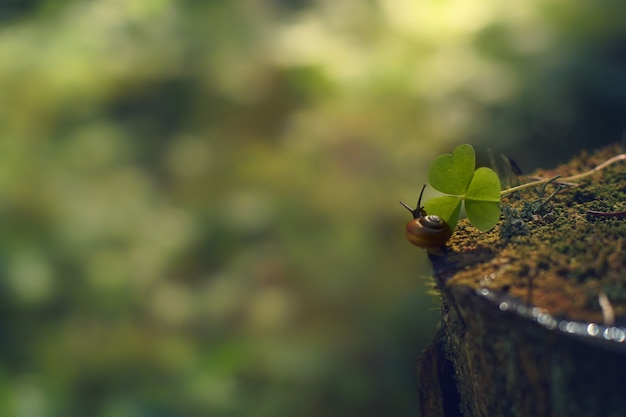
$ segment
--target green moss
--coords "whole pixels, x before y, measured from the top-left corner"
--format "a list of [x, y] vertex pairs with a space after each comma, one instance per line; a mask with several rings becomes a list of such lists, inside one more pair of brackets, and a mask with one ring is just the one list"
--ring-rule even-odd
[[[626, 314], [626, 218], [606, 218], [587, 214], [588, 210], [611, 212], [626, 210], [626, 163], [619, 162], [586, 178], [577, 185], [562, 185], [555, 182], [543, 187], [523, 190], [503, 198], [503, 214], [497, 227], [488, 232], [480, 232], [462, 220], [445, 251], [450, 277], [447, 285], [465, 285], [477, 288], [486, 287], [515, 295], [553, 314], [579, 320], [598, 321], [603, 319], [597, 297], [602, 290], [607, 295], [618, 317]], [[532, 175], [548, 178], [558, 175], [563, 177], [585, 171], [624, 151], [622, 147], [612, 146], [592, 155], [583, 154], [555, 170], [537, 172]]]

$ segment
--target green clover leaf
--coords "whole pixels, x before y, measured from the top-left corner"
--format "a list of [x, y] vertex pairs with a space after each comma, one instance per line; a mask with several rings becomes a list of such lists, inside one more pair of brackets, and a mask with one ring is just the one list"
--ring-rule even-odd
[[472, 146], [465, 144], [457, 147], [452, 154], [441, 155], [434, 160], [429, 169], [428, 176], [430, 185], [437, 190], [450, 195], [433, 198], [425, 203], [424, 210], [429, 214], [436, 214], [446, 221], [454, 231], [456, 226], [463, 201], [465, 202], [465, 210], [470, 223], [479, 230], [486, 231], [494, 227], [498, 222], [500, 215], [500, 197], [501, 185], [497, 174], [489, 168], [482, 167], [475, 170], [475, 154]]
[[481, 167], [476, 170], [465, 193], [465, 209], [470, 223], [478, 229], [482, 231], [486, 231], [494, 227], [498, 221], [500, 216], [500, 195], [501, 187], [499, 179], [496, 173], [489, 168]]
[[433, 188], [446, 194], [456, 195], [460, 195], [464, 194], [474, 173], [475, 165], [475, 152], [471, 145], [465, 144], [457, 147], [452, 154], [447, 154], [441, 155], [433, 161], [428, 172], [428, 181]]

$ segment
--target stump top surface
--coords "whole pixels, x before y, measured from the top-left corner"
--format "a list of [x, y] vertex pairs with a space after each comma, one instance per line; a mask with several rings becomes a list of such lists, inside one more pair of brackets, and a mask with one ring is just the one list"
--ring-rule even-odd
[[[617, 212], [626, 210], [626, 162], [620, 161], [573, 184], [561, 184], [556, 180], [545, 187], [530, 188], [504, 197], [502, 201], [502, 216], [498, 225], [489, 232], [481, 232], [474, 228], [465, 220], [459, 222], [457, 229], [440, 256], [430, 256], [436, 277], [446, 286], [466, 286], [478, 289], [485, 289], [539, 308], [547, 314], [572, 320], [626, 326], [626, 216], [599, 216], [588, 211]], [[517, 181], [523, 183], [538, 178], [565, 177], [586, 171], [623, 152], [624, 148], [614, 145], [590, 155], [585, 152], [567, 163], [552, 170], [540, 170]], [[615, 316], [615, 323], [607, 323], [609, 311]]]

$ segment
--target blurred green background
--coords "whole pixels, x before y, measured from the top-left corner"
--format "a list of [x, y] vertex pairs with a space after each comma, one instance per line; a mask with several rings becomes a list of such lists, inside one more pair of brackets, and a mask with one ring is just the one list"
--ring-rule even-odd
[[248, 0], [234, 1], [202, 0], [0, 0], [0, 416], [75, 416], [418, 416], [415, 360], [435, 332], [437, 300], [428, 293], [430, 272], [425, 254], [405, 241], [403, 228], [409, 216], [397, 200], [414, 205], [430, 160], [462, 143], [475, 145], [481, 164], [488, 164], [487, 149], [512, 156], [524, 170], [557, 165], [580, 151], [620, 140], [626, 107], [626, 2], [537, 0], [519, 2], [442, 0]]

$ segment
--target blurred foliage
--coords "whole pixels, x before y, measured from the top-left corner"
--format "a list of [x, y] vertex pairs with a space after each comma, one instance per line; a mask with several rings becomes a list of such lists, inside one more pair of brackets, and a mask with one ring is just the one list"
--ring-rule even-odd
[[436, 317], [435, 300], [427, 294], [427, 257], [404, 240], [403, 228], [408, 218], [396, 200], [416, 198], [430, 159], [464, 141], [519, 156], [523, 166], [565, 159], [579, 147], [604, 144], [620, 137], [626, 105], [623, 1], [566, 3], [548, 0], [521, 3], [387, 0], [368, 1], [244, 0], [237, 2], [183, 0], [3, 1], [0, 5], [0, 307], [0, 415], [23, 416], [367, 416], [416, 414], [415, 358], [431, 337]]

